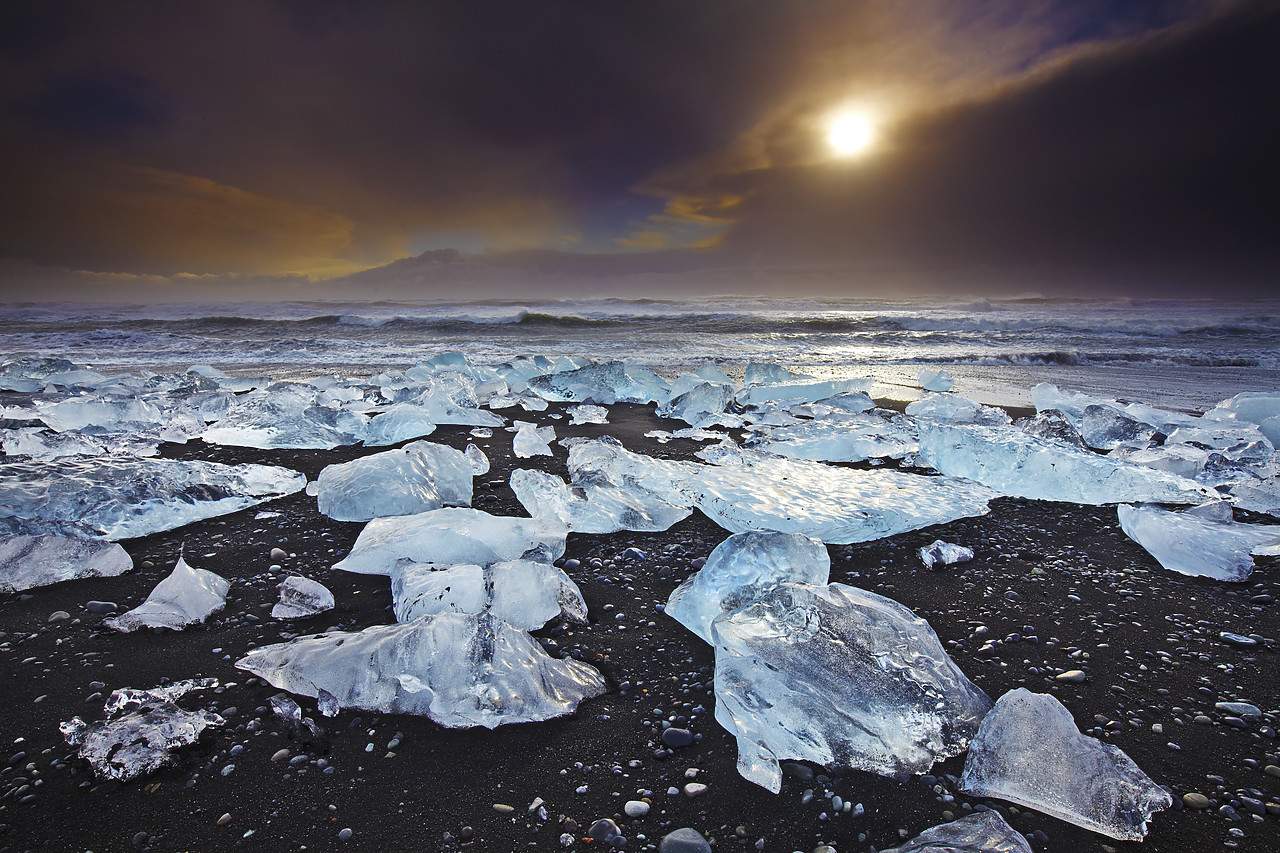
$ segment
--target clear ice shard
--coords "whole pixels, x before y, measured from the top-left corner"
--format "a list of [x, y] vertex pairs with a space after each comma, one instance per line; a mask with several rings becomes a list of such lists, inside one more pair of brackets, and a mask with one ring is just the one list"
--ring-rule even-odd
[[122, 688], [112, 691], [104, 706], [104, 714], [109, 718], [121, 713], [131, 713], [151, 705], [176, 702], [181, 697], [192, 691], [219, 687], [218, 681], [215, 677], [183, 680], [158, 687], [144, 689]]
[[503, 724], [539, 721], [572, 713], [582, 701], [607, 692], [605, 678], [592, 667], [574, 660], [551, 658], [529, 634], [487, 613], [425, 616], [406, 623], [371, 627], [355, 633], [336, 632], [253, 649], [235, 665], [293, 694], [317, 697], [322, 690], [333, 696], [340, 707], [369, 711], [423, 715], [451, 729], [481, 726], [491, 729]]
[[201, 434], [201, 438], [208, 443], [266, 449], [288, 448], [297, 449], [329, 449], [362, 441], [366, 437], [367, 419], [363, 415], [334, 406], [318, 404], [316, 387], [309, 384], [281, 381], [261, 390], [236, 398], [225, 416]]
[[513, 439], [513, 453], [520, 458], [528, 458], [536, 456], [553, 456], [549, 443], [554, 438], [554, 429], [550, 427], [537, 428], [534, 424], [524, 423], [517, 430]]
[[1053, 409], [1061, 412], [1079, 428], [1088, 406], [1095, 405], [1110, 408], [1120, 412], [1137, 421], [1153, 425], [1166, 434], [1181, 425], [1196, 425], [1200, 420], [1194, 415], [1166, 411], [1138, 403], [1128, 403], [1094, 397], [1084, 394], [1061, 389], [1049, 383], [1041, 383], [1030, 389], [1030, 396], [1038, 411]]
[[1190, 480], [1154, 469], [1136, 465], [1069, 446], [1057, 440], [1040, 438], [1016, 429], [964, 424], [920, 422], [921, 458], [942, 474], [974, 480], [1009, 496], [1095, 505], [1120, 502], [1149, 501], [1168, 503], [1197, 503], [1214, 496], [1211, 490]]
[[290, 576], [278, 585], [279, 601], [272, 607], [271, 616], [277, 619], [303, 618], [333, 609], [336, 602], [331, 591], [318, 582], [301, 576]]
[[133, 569], [132, 559], [119, 544], [42, 534], [31, 536], [16, 536], [0, 538], [0, 593], [12, 593], [74, 579], [116, 576]]
[[921, 421], [930, 421], [998, 426], [1011, 423], [1009, 416], [1001, 409], [984, 405], [952, 393], [931, 393], [908, 405], [905, 410], [906, 414]]
[[949, 392], [954, 385], [954, 379], [946, 370], [929, 368], [921, 368], [918, 374], [918, 383], [924, 390], [935, 392]]
[[372, 520], [360, 533], [349, 555], [332, 568], [363, 574], [390, 575], [400, 561], [419, 563], [487, 565], [507, 560], [530, 559], [549, 563], [563, 555], [568, 531], [561, 523], [545, 520], [491, 515], [482, 511], [465, 508], [444, 508], [414, 515]]
[[703, 428], [720, 423], [727, 409], [733, 404], [735, 393], [731, 385], [720, 382], [702, 382], [678, 394], [674, 394], [666, 405], [658, 408], [659, 416], [682, 420], [696, 428]]
[[490, 461], [484, 452], [475, 445], [469, 443], [465, 449], [464, 454], [470, 465], [473, 476], [479, 476], [487, 473], [490, 469]]
[[191, 522], [230, 513], [303, 489], [306, 477], [296, 472], [266, 465], [225, 465], [214, 462], [102, 457], [98, 458], [0, 464], [0, 535], [52, 534], [116, 540], [147, 535], [180, 527]]
[[970, 561], [974, 556], [974, 551], [967, 547], [940, 540], [936, 540], [929, 545], [918, 549], [919, 557], [927, 569], [941, 569], [956, 563]]
[[757, 449], [794, 459], [831, 462], [855, 462], [875, 458], [903, 458], [919, 450], [914, 425], [901, 418], [886, 419], [871, 413], [850, 414], [834, 413], [826, 417], [805, 421], [798, 424], [774, 428], [761, 432], [760, 437], [747, 443]]
[[364, 442], [366, 446], [387, 446], [411, 439], [421, 438], [432, 434], [436, 427], [434, 413], [423, 407], [407, 403], [396, 403], [370, 419]]
[[401, 448], [378, 453], [348, 462], [328, 466], [320, 472], [317, 482], [317, 499], [320, 512], [333, 519], [343, 521], [368, 521], [374, 518], [414, 514], [449, 506], [468, 506], [472, 498], [472, 462], [461, 452], [448, 446], [422, 441], [415, 441]]
[[574, 532], [604, 534], [623, 530], [640, 531], [664, 531], [691, 514], [690, 506], [673, 504], [660, 492], [612, 474], [608, 466], [592, 467], [590, 459], [575, 453], [588, 445], [578, 444], [570, 452], [571, 483], [567, 485], [558, 476], [535, 470], [515, 469], [510, 476], [510, 484], [518, 499], [532, 517], [558, 522]]
[[223, 608], [230, 583], [219, 575], [189, 565], [180, 557], [173, 571], [156, 586], [143, 604], [119, 616], [104, 620], [105, 625], [121, 632], [129, 632], [145, 628], [165, 628], [181, 630], [188, 625], [204, 621], [213, 613]]
[[604, 407], [586, 404], [569, 407], [568, 411], [571, 416], [571, 425], [592, 424], [608, 424], [608, 410]]
[[606, 405], [618, 402], [641, 403], [666, 403], [670, 389], [669, 384], [650, 369], [636, 364], [608, 360], [566, 371], [531, 377], [528, 381], [530, 388], [544, 399], [555, 402], [583, 402]]
[[498, 562], [487, 567], [472, 565], [441, 566], [410, 564], [398, 567], [391, 576], [393, 601], [397, 622], [408, 622], [421, 616], [443, 613], [462, 613], [477, 614], [488, 611], [498, 618], [516, 627], [530, 631], [539, 629], [552, 619], [560, 618], [580, 624], [587, 623], [587, 607], [577, 586], [562, 570], [546, 563], [526, 560]]
[[1018, 420], [1014, 425], [1031, 435], [1061, 441], [1076, 447], [1084, 447], [1084, 441], [1078, 429], [1070, 419], [1060, 411], [1055, 409], [1044, 409], [1031, 417]]
[[1123, 750], [1080, 733], [1070, 713], [1056, 698], [1018, 688], [1003, 695], [983, 721], [967, 757], [959, 788], [969, 795], [1004, 799], [1048, 814], [1062, 820], [1120, 840], [1143, 840], [1151, 814], [1173, 804], [1170, 795], [1142, 772]]
[[797, 533], [760, 532], [752, 531], [732, 535], [716, 546], [701, 569], [686, 580], [671, 593], [664, 610], [665, 614], [675, 619], [708, 643], [712, 643], [711, 624], [716, 617], [745, 605], [775, 586], [788, 582], [824, 585], [829, 581], [830, 559], [826, 546], [820, 541]]
[[1080, 429], [1081, 437], [1087, 446], [1100, 450], [1111, 450], [1126, 442], [1145, 441], [1150, 440], [1157, 431], [1155, 426], [1138, 420], [1116, 409], [1102, 405], [1090, 404], [1084, 408]]
[[738, 610], [717, 617], [712, 624], [715, 665], [716, 720], [738, 740], [738, 770], [743, 777], [776, 793], [781, 789], [781, 760], [800, 759], [832, 768], [857, 769], [897, 778], [925, 772], [936, 762], [963, 752], [991, 705], [989, 697], [967, 679], [946, 653], [928, 623], [892, 600], [838, 582], [825, 586], [780, 584]]
[[883, 853], [1033, 853], [1031, 846], [1022, 835], [1010, 827], [1001, 815], [996, 810], [987, 810], [927, 829], [906, 844], [888, 850]]
[[749, 385], [736, 394], [737, 403], [746, 406], [756, 406], [783, 401], [806, 402], [814, 402], [844, 394], [859, 392], [869, 392], [874, 384], [874, 380], [867, 378], [823, 381], [799, 380], [789, 380], [776, 383]]
[[[1148, 551], [1164, 568], [1186, 575], [1207, 577], [1223, 581], [1241, 582], [1249, 578], [1254, 568], [1253, 551], [1260, 547], [1280, 543], [1280, 525], [1266, 525], [1237, 523], [1229, 519], [1219, 520], [1194, 511], [1173, 512], [1157, 506], [1140, 504], [1118, 506], [1120, 528], [1132, 539]], [[1216, 502], [1229, 508], [1224, 502]]]

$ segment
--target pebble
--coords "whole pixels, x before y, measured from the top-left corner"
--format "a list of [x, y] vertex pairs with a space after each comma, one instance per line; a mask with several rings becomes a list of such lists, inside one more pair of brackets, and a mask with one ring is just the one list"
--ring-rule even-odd
[[59, 610], [54, 612], [49, 616], [47, 621], [51, 623], [63, 621], [71, 618], [70, 613], [63, 610]]
[[1054, 677], [1056, 681], [1067, 683], [1079, 683], [1084, 682], [1087, 678], [1087, 674], [1080, 670], [1070, 670], [1059, 674]]
[[695, 798], [703, 794], [708, 790], [708, 785], [701, 783], [692, 782], [686, 784], [683, 789], [685, 795], [690, 798]]
[[1245, 720], [1256, 720], [1261, 718], [1262, 714], [1261, 709], [1254, 705], [1249, 703], [1239, 702], [1219, 702], [1215, 704], [1215, 710], [1223, 713], [1242, 718]]
[[279, 547], [273, 547], [270, 553], [270, 559], [273, 561], [278, 561], [287, 559], [289, 554]]
[[1203, 794], [1196, 792], [1191, 792], [1183, 795], [1182, 799], [1185, 805], [1190, 808], [1199, 809], [1209, 808], [1212, 804], [1209, 798]]
[[615, 822], [611, 819], [606, 818], [595, 821], [588, 830], [586, 834], [590, 838], [594, 840], [603, 842], [621, 835], [621, 831]]
[[631, 818], [640, 818], [645, 816], [649, 813], [651, 806], [647, 803], [640, 800], [630, 800], [624, 806], [624, 813]]
[[348, 828], [344, 828], [337, 834], [340, 841], [349, 841], [354, 834], [352, 829]]
[[1264, 766], [1264, 772], [1271, 776], [1280, 778], [1280, 766], [1272, 764]]
[[91, 613], [96, 614], [102, 614], [113, 613], [118, 609], [118, 605], [114, 602], [106, 601], [92, 600], [86, 603], [86, 610]]
[[689, 730], [678, 728], [669, 728], [662, 731], [661, 740], [666, 746], [674, 748], [689, 747], [693, 742], [693, 735]]
[[1257, 641], [1253, 638], [1229, 632], [1220, 632], [1219, 637], [1226, 642], [1233, 645], [1244, 647], [1257, 646]]
[[659, 853], [711, 853], [711, 847], [705, 838], [696, 830], [689, 828], [680, 828], [663, 837], [659, 845]]
[[514, 812], [515, 808], [508, 804], [498, 803], [494, 803], [492, 807], [494, 811], [500, 814], [510, 814]]
[[279, 762], [289, 758], [291, 752], [286, 748], [282, 748], [273, 754], [270, 760], [273, 762]]
[[230, 813], [225, 813], [216, 820], [216, 825], [221, 826], [226, 826], [231, 823], [232, 818]]

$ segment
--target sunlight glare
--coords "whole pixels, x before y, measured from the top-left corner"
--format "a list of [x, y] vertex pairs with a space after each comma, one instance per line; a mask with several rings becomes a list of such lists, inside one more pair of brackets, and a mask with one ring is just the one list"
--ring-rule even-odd
[[827, 141], [836, 156], [849, 157], [861, 154], [871, 146], [875, 138], [874, 129], [869, 119], [861, 113], [848, 112], [840, 114], [833, 118], [828, 128]]

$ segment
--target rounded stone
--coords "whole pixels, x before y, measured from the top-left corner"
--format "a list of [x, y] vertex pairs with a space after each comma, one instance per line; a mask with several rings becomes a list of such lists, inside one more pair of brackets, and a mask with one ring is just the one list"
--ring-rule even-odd
[[273, 561], [280, 561], [288, 558], [288, 554], [282, 549], [278, 547], [273, 547], [270, 553], [270, 559]]
[[614, 821], [606, 818], [595, 821], [587, 831], [587, 836], [596, 841], [607, 841], [612, 838], [621, 835], [620, 829]]
[[221, 826], [226, 826], [231, 823], [232, 818], [230, 813], [225, 813], [216, 820], [216, 825]]
[[693, 735], [689, 730], [680, 728], [668, 728], [663, 731], [661, 737], [662, 742], [667, 746], [673, 748], [689, 747], [693, 742]]
[[640, 800], [630, 800], [624, 806], [624, 811], [627, 816], [631, 818], [638, 818], [646, 816], [649, 812], [651, 807], [648, 803]]
[[92, 600], [86, 603], [86, 609], [89, 613], [98, 614], [106, 614], [115, 612], [119, 606], [114, 602], [106, 601]]
[[1212, 804], [1209, 798], [1203, 794], [1196, 792], [1190, 792], [1183, 795], [1182, 799], [1185, 805], [1190, 808], [1199, 809], [1209, 808]]
[[349, 828], [344, 828], [337, 834], [340, 841], [349, 841], [353, 836], [353, 830]]
[[1084, 682], [1087, 678], [1087, 674], [1080, 670], [1071, 670], [1058, 674], [1055, 678], [1056, 681], [1067, 683], [1079, 683]]
[[711, 847], [705, 838], [698, 832], [690, 828], [680, 828], [668, 834], [662, 838], [659, 847], [659, 853], [711, 853]]
[[695, 798], [702, 795], [708, 790], [708, 786], [701, 783], [692, 782], [685, 785], [683, 790], [686, 796], [690, 798]]
[[63, 610], [59, 610], [52, 613], [48, 618], [48, 622], [60, 622], [71, 618], [70, 613]]

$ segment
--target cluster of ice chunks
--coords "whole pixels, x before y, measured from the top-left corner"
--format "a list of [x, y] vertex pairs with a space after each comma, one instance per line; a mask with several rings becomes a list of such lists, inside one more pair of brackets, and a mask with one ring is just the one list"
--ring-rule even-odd
[[949, 392], [947, 393], [931, 393], [907, 406], [905, 410], [906, 414], [921, 421], [988, 425], [989, 426], [1003, 426], [1012, 422], [1005, 410], [981, 404]]
[[473, 464], [464, 453], [448, 446], [422, 441], [416, 441], [397, 449], [378, 453], [348, 462], [329, 466], [322, 470], [317, 481], [318, 507], [323, 514], [340, 521], [367, 521], [374, 518], [414, 514], [447, 506], [469, 506], [472, 498]]
[[126, 613], [105, 620], [104, 624], [123, 633], [147, 628], [164, 628], [180, 630], [189, 625], [204, 621], [213, 613], [223, 609], [230, 582], [211, 571], [191, 567], [183, 558], [179, 558], [174, 570], [153, 589], [144, 603]]
[[0, 538], [0, 593], [12, 593], [74, 579], [116, 576], [133, 569], [132, 558], [119, 544], [42, 534], [31, 536], [13, 536]]
[[283, 468], [255, 464], [227, 465], [204, 461], [100, 457], [0, 464], [0, 535], [15, 535], [47, 533], [114, 540], [142, 536], [183, 526], [192, 522], [233, 512], [303, 489], [305, 476]]
[[668, 400], [670, 385], [650, 369], [636, 364], [614, 361], [590, 364], [566, 371], [532, 376], [528, 383], [531, 390], [546, 400], [557, 402], [593, 403], [599, 405], [608, 405], [618, 402], [641, 403], [662, 403]]
[[984, 720], [971, 744], [959, 788], [972, 796], [1001, 798], [1036, 810], [1119, 840], [1140, 840], [1145, 836], [1150, 815], [1173, 804], [1169, 793], [1149, 779], [1121, 749], [1079, 733], [1070, 713], [1056, 698], [1019, 688], [1004, 694]]
[[918, 549], [918, 554], [925, 567], [929, 569], [941, 569], [959, 562], [966, 562], [973, 559], [974, 551], [967, 547], [940, 540], [936, 540], [929, 545]]
[[1264, 434], [1273, 445], [1280, 445], [1280, 390], [1269, 392], [1244, 392], [1222, 402], [1205, 414], [1205, 419], [1253, 424]]
[[215, 679], [201, 679], [180, 682], [151, 690], [118, 690], [113, 692], [105, 707], [106, 721], [87, 724], [77, 716], [60, 724], [59, 728], [68, 744], [79, 748], [79, 755], [89, 761], [98, 777], [123, 781], [148, 774], [175, 761], [174, 750], [195, 742], [206, 728], [222, 726], [225, 721], [217, 714], [203, 710], [191, 712], [182, 709], [173, 703], [189, 691], [217, 686]]
[[746, 383], [744, 388], [736, 394], [736, 399], [739, 404], [745, 406], [757, 406], [784, 401], [791, 402], [813, 402], [845, 394], [870, 391], [874, 383], [868, 378], [820, 381], [803, 378], [756, 384]]
[[763, 431], [746, 445], [761, 450], [795, 459], [830, 462], [857, 462], [869, 459], [886, 458], [902, 459], [918, 451], [918, 442], [914, 424], [900, 416], [882, 417], [877, 414], [836, 412], [827, 416]]
[[338, 405], [321, 405], [317, 400], [318, 388], [308, 383], [280, 382], [236, 398], [226, 415], [199, 436], [208, 443], [266, 449], [286, 448], [305, 449], [330, 449], [364, 440], [368, 427], [367, 416]]
[[1266, 546], [1280, 544], [1280, 525], [1247, 524], [1234, 522], [1230, 504], [1224, 501], [1215, 501], [1181, 512], [1173, 512], [1154, 505], [1122, 505], [1118, 507], [1119, 524], [1125, 533], [1149, 552], [1164, 568], [1186, 575], [1207, 577], [1222, 581], [1241, 582], [1250, 576], [1254, 567], [1254, 553]]
[[753, 532], [732, 534], [713, 550], [701, 569], [687, 579], [671, 593], [663, 611], [708, 643], [712, 643], [711, 624], [715, 618], [750, 602], [779, 584], [790, 582], [823, 585], [829, 581], [830, 557], [826, 547], [821, 541], [797, 533]]
[[1080, 427], [1081, 438], [1088, 447], [1099, 450], [1113, 450], [1125, 442], [1146, 441], [1152, 438], [1158, 431], [1157, 427], [1138, 420], [1119, 410], [1102, 405], [1090, 404], [1084, 409]]
[[992, 701], [954, 665], [929, 625], [897, 602], [837, 582], [826, 586], [785, 584], [772, 588], [750, 603], [714, 619], [711, 631], [715, 654], [716, 720], [738, 740], [738, 771], [745, 778], [776, 793], [781, 786], [780, 760], [801, 759], [834, 768], [857, 769], [897, 778], [927, 771], [935, 762], [964, 752]]
[[483, 567], [476, 565], [441, 565], [410, 563], [398, 565], [391, 576], [394, 611], [398, 622], [408, 622], [421, 616], [448, 613], [478, 614], [487, 612], [516, 627], [531, 631], [542, 628], [549, 620], [559, 618], [579, 624], [587, 623], [587, 606], [576, 584], [560, 569], [547, 563], [530, 560], [514, 560], [494, 563]]
[[278, 619], [304, 618], [331, 610], [335, 607], [335, 598], [330, 590], [318, 582], [301, 576], [290, 576], [278, 585], [279, 600], [271, 609], [271, 617]]
[[886, 851], [884, 853], [1032, 853], [1032, 848], [1024, 837], [1009, 826], [1000, 813], [993, 809], [974, 814], [928, 829], [905, 844]]
[[371, 627], [356, 633], [331, 633], [253, 649], [235, 665], [293, 694], [319, 697], [323, 690], [342, 708], [424, 715], [444, 726], [455, 728], [541, 721], [573, 712], [582, 701], [607, 691], [606, 679], [594, 668], [574, 660], [551, 658], [529, 634], [488, 613], [478, 615], [446, 613], [391, 625]]

